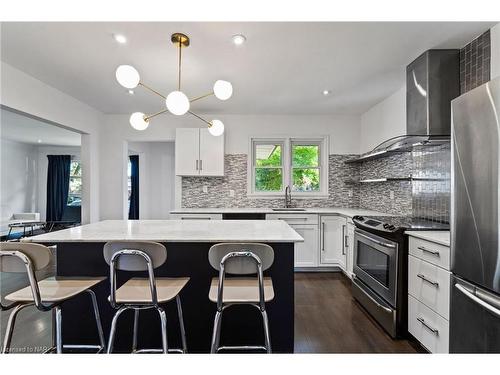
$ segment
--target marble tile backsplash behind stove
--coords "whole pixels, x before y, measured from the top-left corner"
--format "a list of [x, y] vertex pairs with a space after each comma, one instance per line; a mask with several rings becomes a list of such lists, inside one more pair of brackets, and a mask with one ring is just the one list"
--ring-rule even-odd
[[[361, 183], [359, 187], [360, 203], [360, 207], [379, 211], [394, 215], [411, 216], [412, 212], [412, 187], [410, 182], [406, 181], [392, 181], [390, 182], [379, 182]], [[384, 158], [365, 162], [360, 165], [360, 179], [374, 179], [388, 177], [408, 177], [412, 172], [413, 161], [410, 153], [403, 153]], [[391, 199], [391, 191], [395, 197]]]

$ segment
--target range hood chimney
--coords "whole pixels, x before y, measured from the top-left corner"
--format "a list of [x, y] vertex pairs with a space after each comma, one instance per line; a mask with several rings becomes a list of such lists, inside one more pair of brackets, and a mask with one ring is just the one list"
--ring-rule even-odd
[[459, 49], [432, 49], [425, 52], [406, 67], [406, 134], [394, 137], [378, 145], [371, 151], [362, 155], [358, 158], [346, 161], [346, 163], [356, 163], [381, 158], [390, 154], [410, 151], [418, 147], [425, 147], [431, 145], [437, 145], [449, 142], [451, 130], [451, 101], [460, 95], [459, 72]]
[[407, 119], [407, 135], [440, 136], [451, 134], [451, 100], [459, 96], [460, 92], [459, 75], [459, 49], [433, 49], [425, 52], [406, 67], [406, 97]]

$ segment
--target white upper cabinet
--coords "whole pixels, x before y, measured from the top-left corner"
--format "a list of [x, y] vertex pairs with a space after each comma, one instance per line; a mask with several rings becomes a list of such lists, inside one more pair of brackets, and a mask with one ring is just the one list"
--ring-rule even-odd
[[200, 129], [196, 128], [176, 128], [175, 149], [175, 171], [177, 176], [188, 176], [199, 175], [199, 157]]
[[224, 135], [216, 137], [211, 135], [207, 129], [193, 128], [176, 128], [175, 151], [175, 170], [177, 176], [224, 176]]
[[321, 257], [320, 262], [325, 265], [336, 265], [345, 271], [346, 267], [346, 254], [344, 244], [344, 239], [346, 235], [346, 229], [347, 221], [344, 217], [338, 216], [321, 216], [320, 224], [321, 242], [321, 248], [320, 253]]
[[218, 136], [214, 136], [209, 133], [208, 129], [200, 129], [200, 166], [199, 164], [200, 171], [200, 175], [207, 176], [224, 176], [224, 135]]

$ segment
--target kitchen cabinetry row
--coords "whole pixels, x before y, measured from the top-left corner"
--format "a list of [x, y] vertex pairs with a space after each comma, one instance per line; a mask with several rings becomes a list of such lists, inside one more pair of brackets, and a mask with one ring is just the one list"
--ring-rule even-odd
[[[274, 213], [266, 215], [266, 220], [282, 220], [286, 222], [297, 232], [304, 238], [304, 242], [295, 243], [295, 266], [296, 270], [309, 270], [338, 267], [351, 278], [353, 266], [354, 236], [354, 226], [350, 219], [343, 216], [335, 215], [324, 215], [305, 213]], [[222, 214], [195, 213], [187, 213], [185, 214], [172, 214], [170, 218], [180, 220], [222, 220]]]

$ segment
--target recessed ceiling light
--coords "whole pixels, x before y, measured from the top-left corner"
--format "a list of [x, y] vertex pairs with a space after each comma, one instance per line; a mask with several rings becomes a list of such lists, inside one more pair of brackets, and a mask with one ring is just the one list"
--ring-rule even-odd
[[39, 139], [38, 138], [37, 143], [42, 143], [42, 141], [43, 140]]
[[120, 44], [125, 44], [127, 41], [126, 37], [124, 35], [120, 34], [113, 34], [113, 36], [116, 42], [118, 42]]
[[329, 90], [323, 90], [323, 92], [322, 92], [324, 96], [326, 96], [330, 94], [332, 92]]
[[246, 42], [246, 38], [245, 36], [241, 34], [237, 34], [232, 37], [232, 40], [235, 45], [241, 45]]
[[134, 95], [134, 91], [132, 90], [128, 90], [128, 92], [130, 95]]

